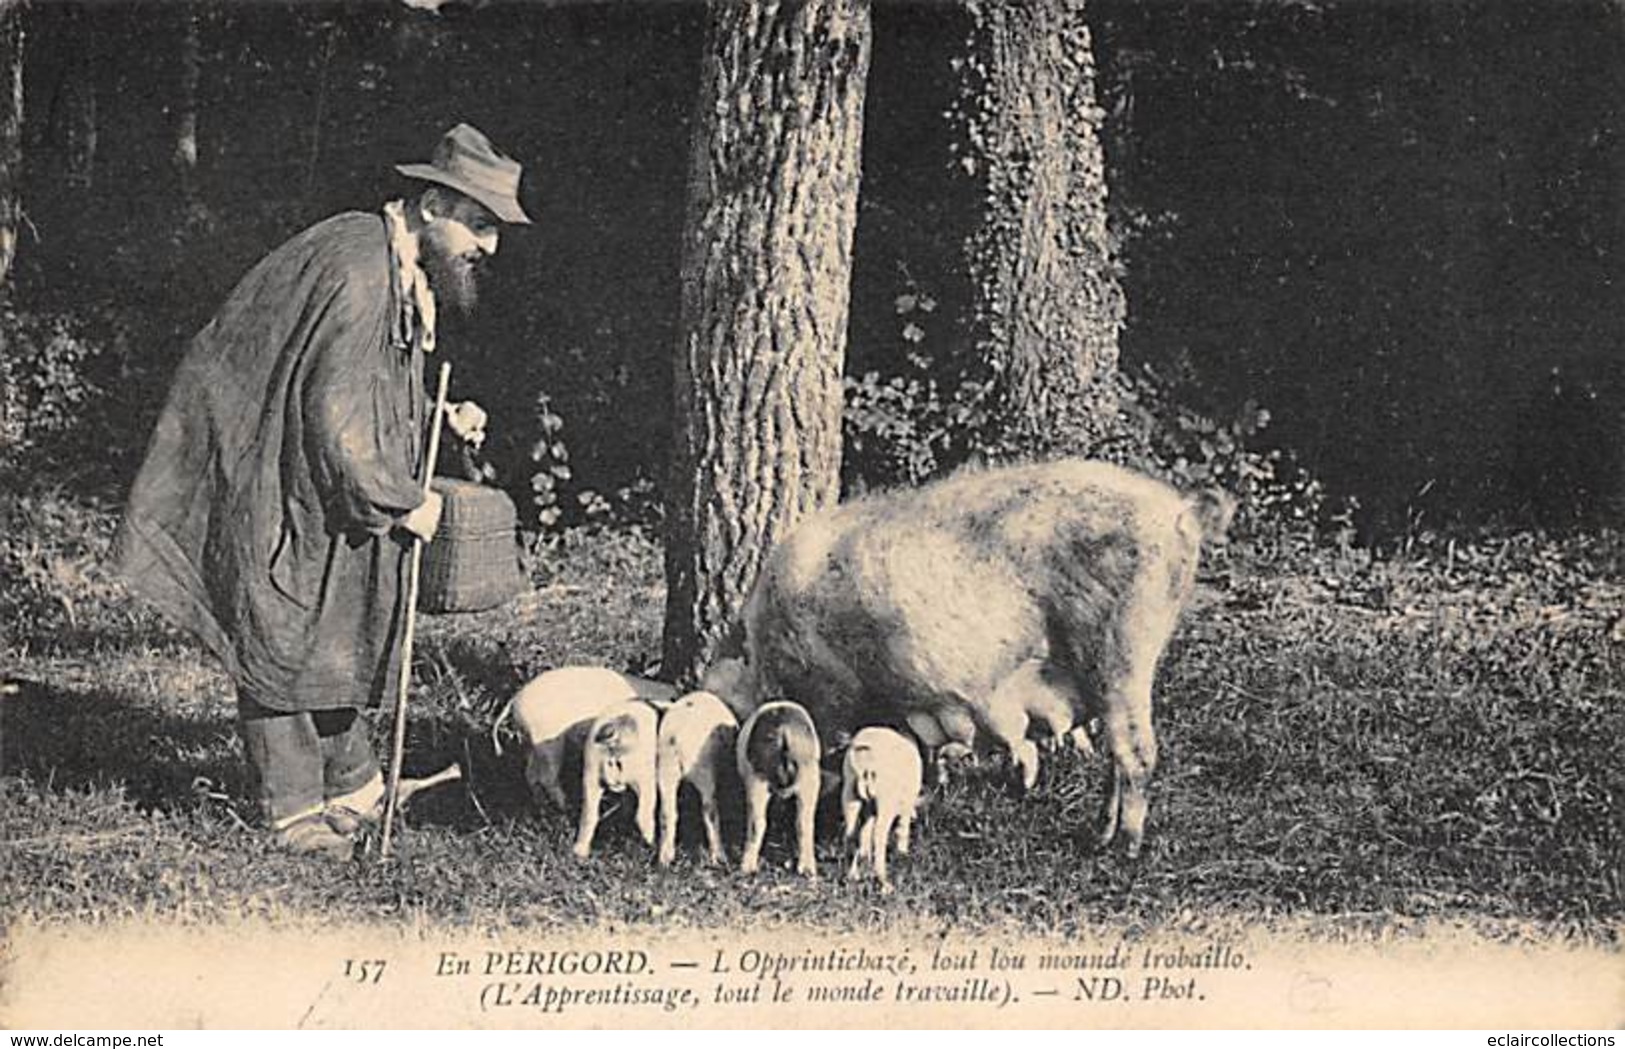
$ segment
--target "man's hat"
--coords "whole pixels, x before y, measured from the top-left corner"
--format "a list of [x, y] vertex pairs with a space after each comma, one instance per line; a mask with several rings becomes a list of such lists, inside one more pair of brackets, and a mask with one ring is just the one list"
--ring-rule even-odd
[[437, 145], [429, 164], [397, 164], [397, 170], [408, 177], [434, 182], [457, 190], [484, 206], [503, 222], [528, 225], [530, 221], [516, 197], [522, 168], [518, 162], [496, 151], [483, 133], [465, 122], [446, 132]]

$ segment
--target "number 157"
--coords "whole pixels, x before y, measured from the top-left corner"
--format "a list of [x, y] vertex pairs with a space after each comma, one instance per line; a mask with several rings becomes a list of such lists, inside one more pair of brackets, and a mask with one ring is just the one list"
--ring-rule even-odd
[[361, 960], [355, 959], [345, 959], [344, 974], [345, 978], [363, 984], [378, 984], [381, 980], [388, 960], [382, 959]]

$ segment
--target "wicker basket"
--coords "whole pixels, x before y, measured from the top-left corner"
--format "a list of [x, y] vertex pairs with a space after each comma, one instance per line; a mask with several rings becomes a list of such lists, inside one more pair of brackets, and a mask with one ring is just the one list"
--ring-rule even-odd
[[431, 485], [444, 499], [443, 513], [434, 539], [425, 546], [421, 568], [418, 608], [425, 612], [474, 612], [493, 608], [511, 599], [524, 585], [517, 540], [517, 514], [513, 502], [502, 490], [466, 481], [436, 477]]

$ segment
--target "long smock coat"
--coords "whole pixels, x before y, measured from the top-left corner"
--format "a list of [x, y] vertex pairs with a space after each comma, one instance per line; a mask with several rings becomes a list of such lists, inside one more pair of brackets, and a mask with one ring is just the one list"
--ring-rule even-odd
[[266, 707], [287, 711], [373, 705], [392, 689], [396, 648], [404, 617], [406, 547], [391, 529], [423, 499], [418, 473], [424, 425], [423, 367], [384, 215], [346, 212], [318, 224], [273, 251], [241, 281], [213, 321], [193, 339], [178, 370], [132, 493], [117, 545], [120, 568], [133, 588], [202, 640], [233, 675], [239, 691]]

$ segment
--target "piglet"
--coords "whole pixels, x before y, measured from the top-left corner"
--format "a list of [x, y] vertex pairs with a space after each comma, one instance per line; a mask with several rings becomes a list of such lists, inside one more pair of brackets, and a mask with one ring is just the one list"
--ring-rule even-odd
[[668, 701], [676, 695], [675, 687], [600, 667], [570, 666], [546, 671], [527, 683], [508, 703], [492, 726], [493, 747], [499, 756], [502, 752], [498, 736], [501, 725], [511, 717], [528, 746], [525, 777], [539, 805], [545, 795], [562, 814], [569, 811], [559, 780], [569, 736], [582, 732], [596, 717], [611, 706], [634, 698], [657, 702]]
[[574, 854], [583, 860], [590, 855], [591, 845], [599, 820], [599, 810], [604, 793], [631, 792], [636, 798], [636, 824], [646, 844], [654, 845], [656, 826], [656, 750], [659, 716], [654, 707], [644, 700], [634, 699], [612, 705], [593, 721], [582, 747], [582, 803]]
[[740, 868], [747, 875], [757, 871], [766, 828], [769, 797], [795, 797], [797, 805], [798, 873], [815, 878], [814, 821], [821, 783], [819, 735], [805, 708], [791, 701], [779, 700], [766, 703], [751, 714], [738, 736], [735, 753], [746, 802], [746, 840]]
[[678, 792], [683, 781], [691, 784], [699, 796], [710, 862], [719, 864], [723, 859], [717, 800], [719, 782], [729, 770], [727, 764], [734, 752], [739, 722], [722, 698], [710, 691], [694, 691], [680, 698], [661, 718], [658, 737], [657, 771], [661, 821], [658, 863], [667, 867], [675, 860], [678, 816]]
[[919, 800], [923, 771], [922, 757], [914, 741], [892, 728], [866, 727], [854, 735], [843, 762], [842, 801], [845, 839], [850, 842], [856, 834], [860, 839], [847, 874], [850, 881], [861, 877], [864, 862], [869, 861], [884, 893], [890, 893], [893, 887], [887, 873], [887, 853], [894, 826], [899, 855], [908, 855], [912, 823]]

